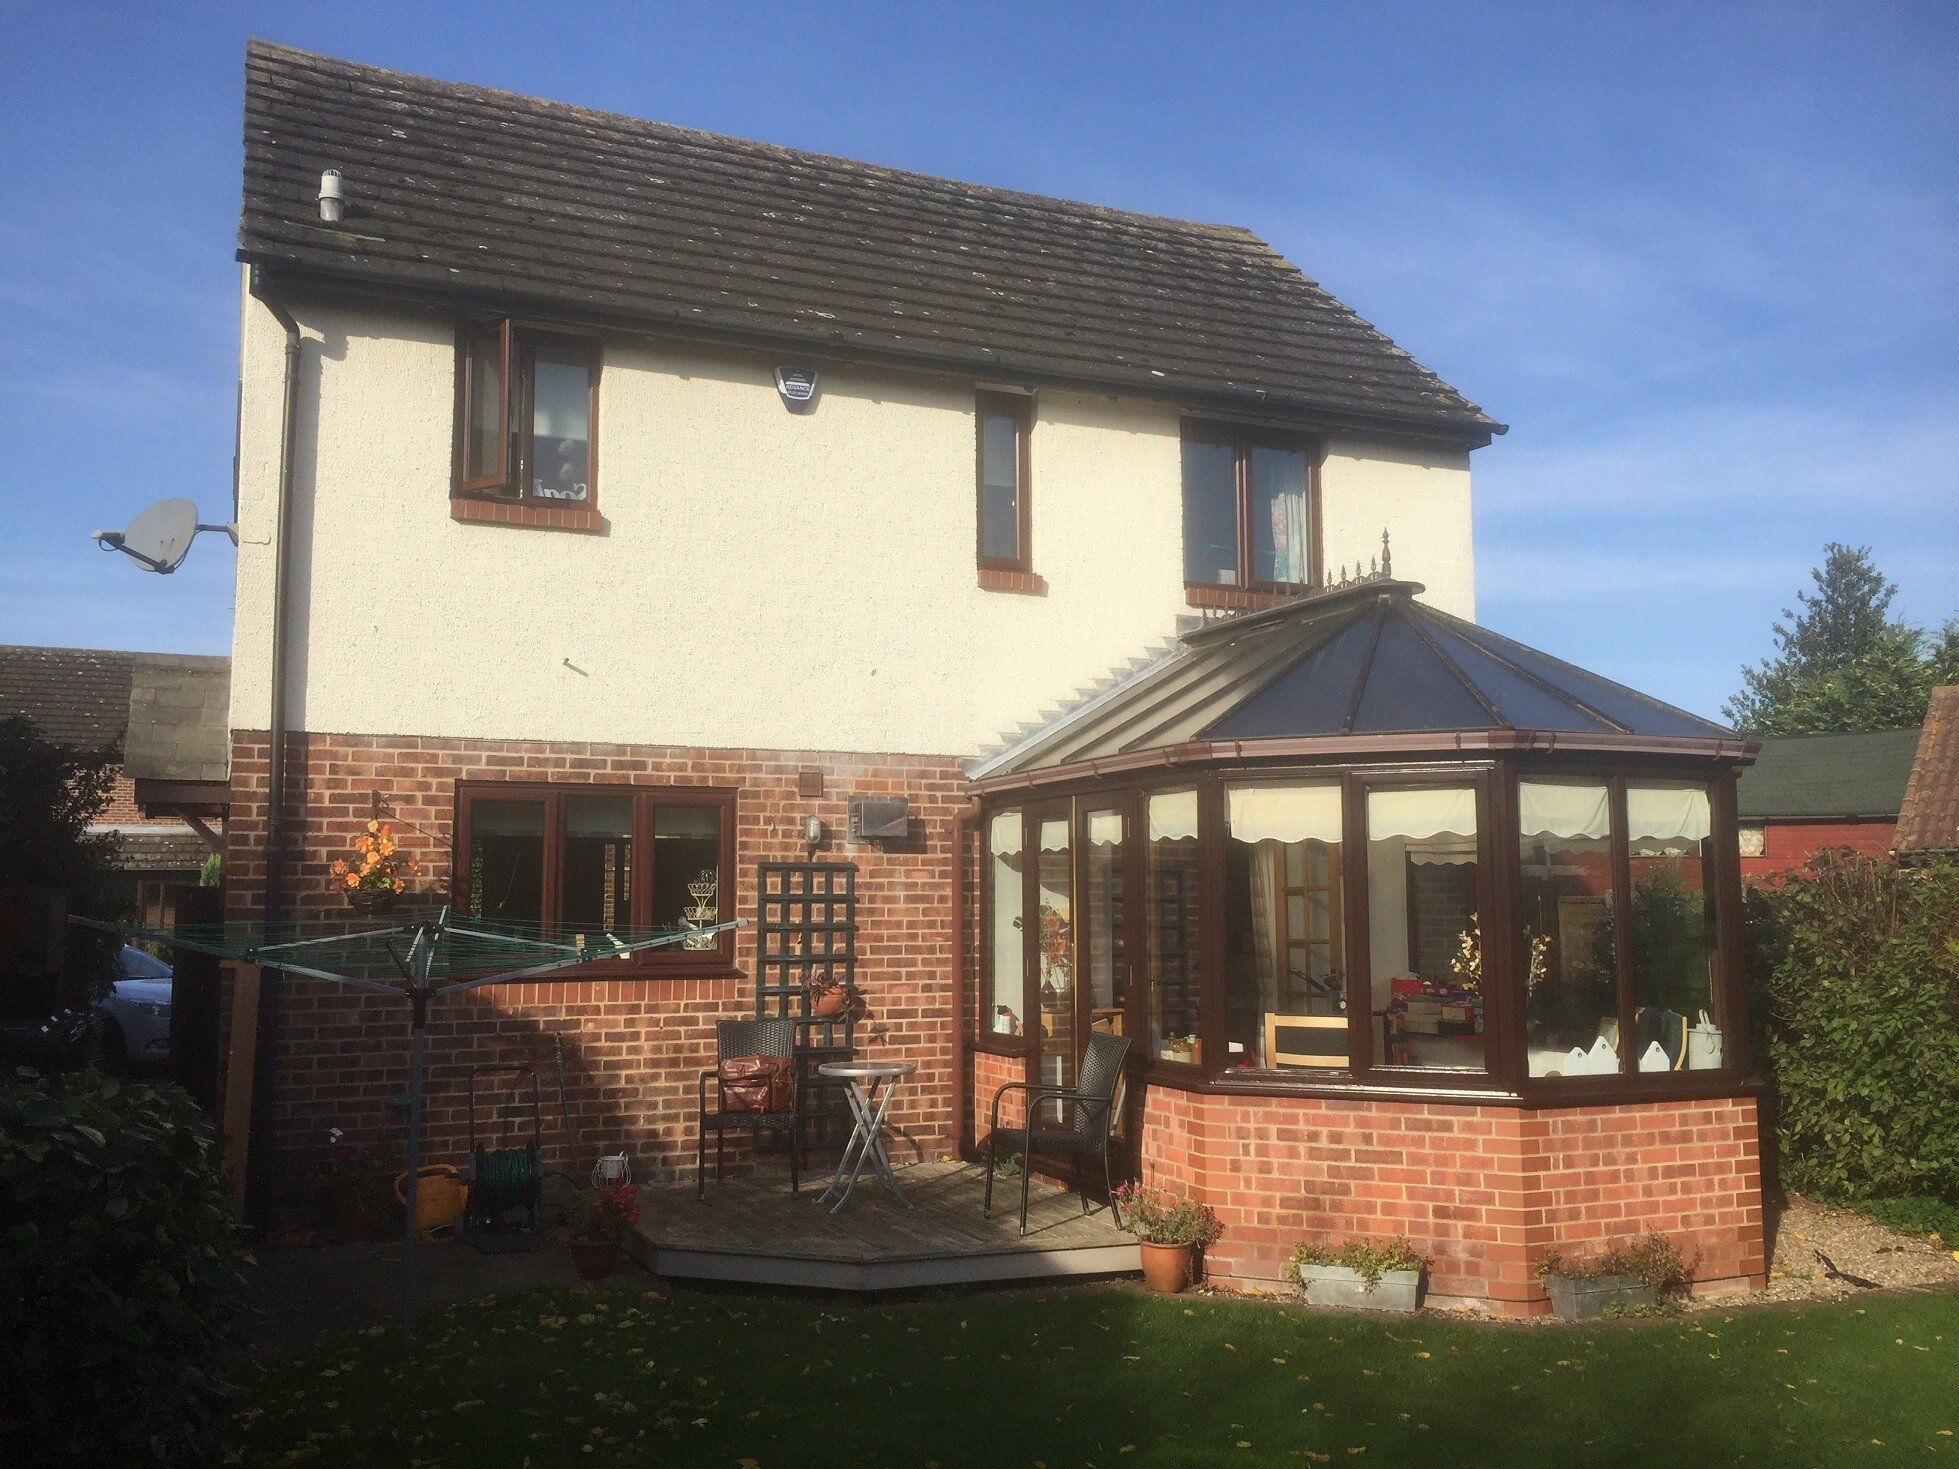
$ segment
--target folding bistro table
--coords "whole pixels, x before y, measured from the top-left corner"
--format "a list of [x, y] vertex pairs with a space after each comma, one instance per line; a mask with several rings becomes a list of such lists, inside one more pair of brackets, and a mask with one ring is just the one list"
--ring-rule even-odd
[[899, 1185], [881, 1138], [881, 1128], [900, 1081], [916, 1073], [915, 1063], [880, 1063], [842, 1061], [819, 1064], [818, 1075], [846, 1082], [845, 1095], [856, 1123], [840, 1159], [833, 1180], [821, 1199], [834, 1215], [847, 1201], [868, 1159], [885, 1187], [908, 1209], [912, 1207]]

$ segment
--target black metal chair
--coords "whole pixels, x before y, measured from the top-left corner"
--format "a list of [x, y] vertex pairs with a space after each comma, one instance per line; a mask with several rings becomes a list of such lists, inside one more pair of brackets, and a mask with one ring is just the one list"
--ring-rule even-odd
[[[724, 1177], [725, 1132], [731, 1128], [746, 1129], [750, 1135], [752, 1149], [758, 1153], [763, 1132], [786, 1133], [792, 1193], [800, 1190], [801, 1115], [802, 1095], [799, 1067], [791, 1065], [791, 1108], [785, 1112], [757, 1112], [728, 1108], [719, 1083], [719, 1062], [746, 1056], [780, 1057], [796, 1062], [797, 1025], [790, 1019], [721, 1020], [716, 1023], [717, 1068], [700, 1073], [698, 1084], [697, 1198], [705, 1200], [707, 1136], [711, 1130], [715, 1136], [715, 1178], [718, 1184]], [[714, 1108], [709, 1107], [709, 1083], [714, 1085]]]
[[[1113, 1220], [1120, 1225], [1109, 1160], [1112, 1132], [1130, 1039], [1101, 1032], [1091, 1034], [1074, 1088], [1014, 1081], [999, 1088], [993, 1096], [982, 1213], [990, 1217], [994, 1168], [1003, 1136], [998, 1117], [1003, 1096], [1015, 1090], [1026, 1092], [1026, 1116], [1021, 1130], [1009, 1130], [1003, 1137], [1021, 1157], [1020, 1234], [1026, 1235], [1030, 1177], [1034, 1158], [1041, 1154], [1069, 1156], [1082, 1160], [1077, 1168], [1085, 1168], [1088, 1159], [1099, 1155]], [[1039, 1126], [1038, 1112], [1049, 1103], [1059, 1103], [1063, 1114], [1058, 1126]], [[1088, 1196], [1082, 1191], [1082, 1213], [1088, 1213]]]

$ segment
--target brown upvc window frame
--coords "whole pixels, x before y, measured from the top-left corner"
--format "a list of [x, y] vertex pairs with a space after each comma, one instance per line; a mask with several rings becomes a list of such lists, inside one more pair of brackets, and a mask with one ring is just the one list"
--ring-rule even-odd
[[[523, 327], [506, 318], [460, 324], [457, 331], [456, 380], [451, 499], [452, 517], [458, 520], [557, 529], [595, 531], [603, 528], [598, 501], [598, 434], [602, 351], [596, 339]], [[529, 488], [535, 461], [534, 387], [536, 362], [541, 352], [555, 359], [573, 361], [584, 367], [588, 375], [586, 497], [576, 501], [537, 496]], [[492, 344], [501, 383], [497, 413], [499, 454], [495, 472], [473, 473], [469, 458], [470, 409], [477, 390], [478, 356], [471, 349], [485, 343]]]
[[[719, 815], [717, 923], [738, 916], [736, 852], [738, 793], [733, 788], [615, 782], [471, 780], [456, 783], [454, 807], [451, 896], [459, 911], [468, 911], [472, 825], [477, 806], [499, 802], [543, 804], [544, 824], [541, 855], [543, 920], [556, 923], [562, 910], [562, 849], [567, 798], [620, 796], [631, 801], [632, 850], [629, 927], [650, 928], [653, 891], [656, 811], [661, 807], [714, 807]], [[553, 978], [657, 977], [690, 978], [731, 976], [735, 971], [735, 933], [731, 930], [718, 935], [714, 949], [686, 950], [677, 945], [641, 951], [624, 959], [598, 960]]]
[[[1077, 808], [1133, 798], [1138, 837], [1152, 793], [1195, 790], [1198, 796], [1198, 905], [1195, 917], [1203, 1065], [1143, 1055], [1137, 1062], [1151, 1083], [1175, 1090], [1217, 1094], [1329, 1096], [1388, 1101], [1425, 1099], [1459, 1104], [1560, 1108], [1747, 1096], [1760, 1091], [1747, 1048], [1747, 990], [1740, 955], [1741, 876], [1735, 849], [1735, 772], [1686, 767], [1668, 760], [1605, 761], [1565, 757], [1549, 760], [1358, 762], [1338, 760], [1173, 771], [1119, 781], [1069, 780], [1048, 790], [1004, 790], [982, 806], [987, 818], [1009, 807], [1023, 811], [1023, 851], [1035, 825], [1025, 814], [1037, 802]], [[1614, 913], [1630, 913], [1619, 868], [1628, 859], [1624, 787], [1646, 779], [1705, 784], [1711, 807], [1711, 995], [1725, 1041], [1720, 1068], [1641, 1073], [1623, 1047], [1620, 1072], [1600, 1077], [1533, 1077], [1528, 1074], [1525, 993], [1528, 964], [1521, 921], [1518, 789], [1520, 779], [1595, 776], [1613, 786]], [[1225, 1008], [1224, 853], [1225, 785], [1331, 780], [1343, 784], [1343, 889], [1350, 1014], [1348, 1067], [1309, 1075], [1283, 1070], [1229, 1068]], [[1480, 1071], [1374, 1064], [1366, 792], [1437, 785], [1471, 785], [1476, 789], [1479, 916], [1483, 923], [1486, 1067]], [[1140, 968], [1129, 990], [1126, 1033], [1147, 1037], [1146, 979]], [[1001, 1054], [1025, 1054], [1026, 1044], [980, 1031], [973, 1048]], [[994, 915], [983, 887], [977, 903], [983, 953]], [[1145, 945], [1138, 902], [1130, 940], [1139, 955]], [[1146, 863], [1139, 838], [1129, 871], [1145, 881]], [[1615, 944], [1615, 960], [1631, 951]]]
[[[1191, 605], [1254, 609], [1325, 582], [1321, 477], [1324, 445], [1312, 435], [1211, 419], [1185, 419], [1181, 426], [1180, 440], [1196, 439], [1232, 449], [1234, 464], [1234, 510], [1237, 580], [1231, 583], [1191, 580], [1187, 547], [1184, 559], [1185, 588]], [[1251, 452], [1259, 447], [1298, 453], [1304, 458], [1306, 505], [1306, 579], [1300, 583], [1255, 579], [1249, 574], [1253, 559]], [[1189, 515], [1183, 508], [1187, 487], [1180, 481], [1179, 508], [1186, 529]]]
[[[1015, 573], [1032, 578], [1031, 499], [1031, 446], [1034, 400], [1030, 395], [980, 390], [976, 395], [975, 417], [976, 565], [981, 572]], [[1015, 424], [1015, 460], [1017, 481], [1015, 488], [1015, 553], [1011, 558], [987, 554], [985, 547], [986, 509], [986, 458], [985, 431], [989, 418], [1010, 418]], [[1033, 589], [1007, 584], [1002, 589]]]

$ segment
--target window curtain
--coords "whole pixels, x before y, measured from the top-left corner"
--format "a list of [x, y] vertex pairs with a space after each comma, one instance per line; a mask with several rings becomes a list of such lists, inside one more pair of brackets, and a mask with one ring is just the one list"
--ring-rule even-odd
[[1605, 840], [1610, 836], [1610, 808], [1608, 787], [1604, 783], [1588, 782], [1580, 783], [1521, 781], [1519, 788], [1520, 832], [1524, 838], [1545, 837], [1560, 839]]
[[1228, 824], [1231, 837], [1249, 843], [1319, 841], [1334, 845], [1342, 841], [1342, 795], [1340, 785], [1327, 783], [1295, 786], [1241, 785], [1227, 788]]
[[1148, 805], [1149, 841], [1194, 840], [1198, 833], [1198, 801], [1195, 791], [1151, 795]]
[[1697, 846], [1711, 834], [1711, 812], [1706, 790], [1701, 786], [1667, 783], [1627, 786], [1628, 838], [1636, 856], [1678, 854]]
[[1250, 879], [1250, 904], [1254, 957], [1261, 1013], [1276, 1009], [1277, 976], [1282, 962], [1276, 931], [1275, 890], [1285, 848], [1279, 841], [1268, 839], [1257, 842], [1252, 851]]

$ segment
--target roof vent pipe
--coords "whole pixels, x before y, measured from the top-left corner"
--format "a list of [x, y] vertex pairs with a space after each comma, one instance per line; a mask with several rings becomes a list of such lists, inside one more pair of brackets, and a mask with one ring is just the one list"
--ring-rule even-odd
[[335, 169], [327, 169], [321, 175], [318, 199], [321, 220], [331, 224], [341, 223], [344, 213], [341, 173]]

